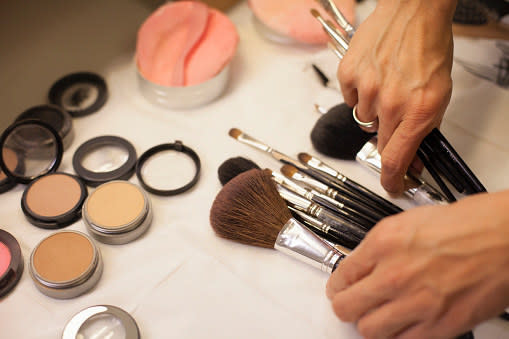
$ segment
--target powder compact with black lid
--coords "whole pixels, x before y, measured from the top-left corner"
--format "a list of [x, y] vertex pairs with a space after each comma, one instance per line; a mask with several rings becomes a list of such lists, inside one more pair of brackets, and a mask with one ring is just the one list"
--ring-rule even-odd
[[86, 187], [79, 177], [69, 174], [56, 172], [62, 159], [63, 151], [63, 144], [59, 133], [50, 125], [40, 120], [20, 120], [8, 127], [0, 138], [0, 149], [2, 150], [0, 158], [0, 166], [9, 179], [17, 183], [28, 184], [23, 194], [21, 204], [24, 214], [31, 223], [39, 227], [52, 229], [64, 227], [78, 220], [81, 216], [81, 207], [88, 194]]
[[8, 294], [16, 286], [20, 279], [24, 268], [24, 263], [22, 253], [18, 241], [7, 231], [0, 229], [0, 298]]

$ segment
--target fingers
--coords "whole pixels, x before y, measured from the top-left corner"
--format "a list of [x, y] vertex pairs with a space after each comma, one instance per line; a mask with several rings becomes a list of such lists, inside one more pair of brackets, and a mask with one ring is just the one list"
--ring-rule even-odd
[[337, 75], [340, 85], [342, 94], [345, 102], [348, 106], [352, 107], [356, 105], [358, 101], [358, 94], [356, 82], [356, 77], [355, 72], [352, 71], [353, 67], [350, 61], [351, 60], [349, 52], [347, 53], [344, 58], [339, 65]]
[[362, 242], [349, 256], [342, 261], [330, 277], [327, 283], [326, 289], [326, 293], [329, 299], [332, 299], [335, 294], [343, 290], [361, 279], [371, 273], [371, 272], [375, 266], [375, 261], [368, 248]]

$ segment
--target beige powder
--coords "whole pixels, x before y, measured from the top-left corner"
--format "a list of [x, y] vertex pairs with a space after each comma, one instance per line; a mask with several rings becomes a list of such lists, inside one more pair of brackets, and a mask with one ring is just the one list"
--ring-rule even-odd
[[[15, 170], [18, 164], [18, 160], [16, 155], [15, 152], [8, 148], [4, 147], [2, 151], [2, 157], [4, 162], [6, 166], [11, 172], [15, 172]], [[5, 173], [0, 169], [0, 181], [6, 179], [7, 177]]]
[[86, 207], [88, 216], [93, 223], [101, 227], [108, 228], [119, 228], [133, 221], [140, 216], [143, 210], [145, 202], [144, 195], [138, 187], [128, 182], [117, 181], [104, 184], [98, 187], [89, 197], [86, 203]]
[[93, 246], [89, 239], [79, 233], [71, 232], [58, 232], [42, 241], [36, 249], [33, 256], [33, 266], [38, 275], [47, 281], [56, 282], [62, 282], [76, 279], [86, 272], [93, 263], [94, 253]]
[[53, 217], [61, 215], [73, 209], [79, 202], [81, 195], [81, 186], [75, 178], [64, 174], [56, 174], [45, 175], [31, 185], [27, 193], [26, 198], [27, 205], [31, 211], [40, 216], [49, 217]]

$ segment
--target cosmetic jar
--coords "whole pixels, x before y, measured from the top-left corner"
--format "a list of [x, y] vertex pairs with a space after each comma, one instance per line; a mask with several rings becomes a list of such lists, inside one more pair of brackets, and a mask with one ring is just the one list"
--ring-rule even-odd
[[175, 143], [170, 143], [158, 145], [151, 148], [142, 154], [138, 160], [136, 167], [136, 174], [141, 186], [147, 191], [153, 194], [161, 196], [171, 196], [186, 192], [196, 184], [199, 178], [201, 166], [200, 158], [190, 147], [186, 146], [180, 141], [176, 140]]
[[78, 176], [88, 185], [94, 187], [109, 181], [116, 180], [127, 180], [134, 174], [137, 158], [136, 150], [132, 144], [126, 139], [116, 136], [100, 136], [89, 140], [81, 145], [76, 151], [73, 156], [73, 167]]
[[84, 221], [90, 234], [99, 241], [108, 244], [124, 244], [134, 240], [142, 235], [150, 226], [152, 219], [152, 209], [150, 200], [147, 194], [138, 186], [127, 181], [121, 181], [120, 180], [106, 183], [99, 186], [89, 195], [84, 204], [82, 213]]
[[33, 280], [37, 288], [44, 294], [54, 298], [65, 299], [76, 297], [92, 289], [98, 282], [101, 276], [103, 266], [101, 256], [99, 250], [91, 239], [85, 234], [75, 231], [59, 231], [42, 240], [35, 248], [32, 253], [30, 259], [30, 272]]
[[60, 164], [63, 153], [63, 143], [61, 138], [57, 131], [48, 124], [40, 120], [31, 119], [16, 122], [8, 127], [0, 137], [0, 167], [3, 173], [11, 180], [17, 183], [27, 184], [37, 178], [49, 173], [55, 172]]
[[22, 253], [18, 241], [11, 234], [4, 230], [0, 229], [0, 298], [8, 294], [16, 286], [20, 279], [23, 271], [24, 265]]
[[49, 102], [62, 108], [74, 117], [79, 117], [91, 114], [101, 109], [106, 102], [108, 97], [108, 92], [106, 82], [100, 75], [89, 72], [78, 72], [67, 75], [56, 81], [50, 89], [48, 95]]
[[20, 114], [15, 121], [17, 122], [31, 119], [40, 120], [51, 126], [55, 130], [57, 131], [63, 142], [64, 150], [68, 149], [74, 138], [74, 134], [72, 118], [68, 112], [55, 105], [40, 105], [28, 109]]
[[97, 305], [86, 308], [72, 317], [63, 330], [62, 339], [95, 338], [109, 338], [114, 339], [118, 338], [127, 339], [140, 339], [140, 332], [138, 326], [132, 316], [121, 308], [110, 305]]
[[[18, 165], [18, 160], [17, 156], [13, 150], [7, 148], [4, 148], [2, 153], [3, 153], [1, 157], [4, 161], [6, 167], [11, 168], [16, 168]], [[16, 181], [6, 175], [0, 167], [0, 193], [5, 193], [17, 185]]]
[[168, 3], [160, 7], [146, 19], [138, 31], [135, 60], [138, 77], [139, 88], [142, 95], [150, 102], [166, 108], [190, 108], [200, 106], [217, 98], [223, 93], [229, 81], [230, 64], [236, 52], [239, 39], [237, 31], [235, 26], [226, 15], [215, 9], [209, 8], [205, 3], [194, 1], [179, 1]]
[[57, 172], [48, 174], [38, 178], [31, 182], [26, 188], [22, 196], [21, 206], [24, 213], [29, 222], [39, 227], [49, 229], [61, 228], [71, 224], [81, 218], [82, 206], [88, 194], [85, 184], [76, 176], [69, 174]]
[[[323, 18], [334, 21], [317, 2], [313, 0], [249, 0], [248, 4], [254, 16], [253, 21], [255, 29], [265, 38], [276, 43], [291, 44], [325, 45], [329, 40], [328, 35], [323, 31], [322, 27], [316, 19], [310, 14], [310, 10], [314, 9], [318, 10]], [[334, 1], [341, 11], [351, 23], [354, 18], [355, 4], [355, 0], [343, 0], [341, 1]]]

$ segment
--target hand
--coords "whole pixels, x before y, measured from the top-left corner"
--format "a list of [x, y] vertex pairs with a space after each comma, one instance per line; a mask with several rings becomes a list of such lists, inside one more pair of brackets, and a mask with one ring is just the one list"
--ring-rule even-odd
[[358, 247], [347, 258], [342, 261], [327, 283], [327, 295], [337, 316], [344, 321], [357, 323], [358, 331], [367, 338], [440, 338], [449, 339], [467, 331], [482, 321], [499, 315], [509, 303], [509, 213], [507, 209], [509, 202], [509, 191], [497, 193], [472, 195], [448, 206], [428, 206], [416, 208], [384, 219], [372, 229]]
[[404, 1], [396, 0], [380, 0], [375, 10], [360, 26], [351, 41], [349, 49], [339, 66], [338, 76], [345, 101], [351, 107], [357, 104], [357, 116], [362, 121], [369, 122], [378, 118], [378, 150], [382, 157], [381, 183], [389, 193], [400, 194], [404, 189], [403, 178], [423, 138], [435, 127], [439, 125], [450, 99], [452, 87], [451, 73], [453, 52], [452, 19], [456, 0], [435, 1], [423, 0]]

